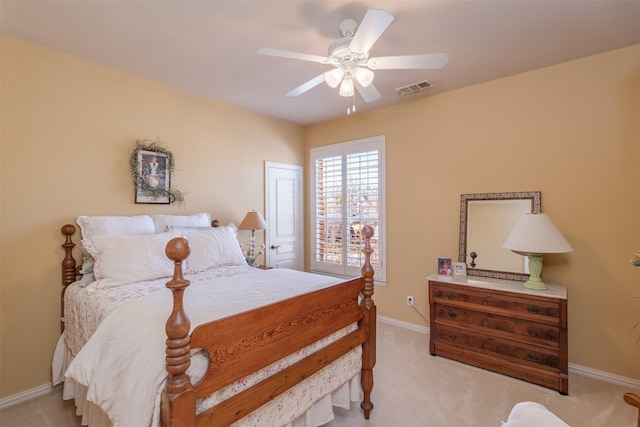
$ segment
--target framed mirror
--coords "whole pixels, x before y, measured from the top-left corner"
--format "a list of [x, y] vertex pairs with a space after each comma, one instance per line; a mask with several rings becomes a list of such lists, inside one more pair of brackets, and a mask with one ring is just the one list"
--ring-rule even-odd
[[510, 192], [504, 193], [461, 194], [460, 211], [459, 262], [464, 262], [467, 266], [467, 275], [489, 277], [503, 279], [526, 281], [528, 277], [527, 258], [501, 247], [513, 229], [523, 213], [536, 213], [541, 212], [541, 192]]

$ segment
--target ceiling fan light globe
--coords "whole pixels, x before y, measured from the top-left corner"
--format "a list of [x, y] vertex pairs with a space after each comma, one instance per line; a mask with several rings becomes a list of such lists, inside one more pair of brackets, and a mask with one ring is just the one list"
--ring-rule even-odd
[[335, 88], [339, 85], [343, 78], [345, 73], [342, 68], [336, 68], [324, 73], [325, 81], [331, 88]]
[[340, 86], [339, 95], [343, 96], [344, 97], [350, 97], [354, 95], [354, 86], [353, 81], [350, 75], [348, 75], [344, 77]]
[[368, 87], [373, 81], [374, 77], [374, 73], [370, 70], [366, 68], [359, 67], [355, 72], [354, 75], [355, 78], [362, 87]]

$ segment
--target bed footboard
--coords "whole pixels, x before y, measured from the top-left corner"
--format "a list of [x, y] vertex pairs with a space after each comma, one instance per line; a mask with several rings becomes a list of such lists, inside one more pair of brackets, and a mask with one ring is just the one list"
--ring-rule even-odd
[[[373, 228], [367, 226], [361, 231], [365, 241], [362, 277], [327, 288], [198, 326], [189, 336], [190, 322], [182, 303], [184, 292], [189, 283], [182, 275], [182, 261], [189, 256], [189, 246], [185, 239], [175, 238], [167, 246], [167, 256], [174, 261], [174, 277], [166, 286], [174, 293], [174, 307], [166, 325], [167, 338], [166, 363], [169, 378], [162, 396], [161, 412], [162, 426], [169, 427], [202, 425], [215, 426], [226, 426], [242, 418], [358, 346], [362, 346], [362, 365], [361, 382], [364, 395], [361, 407], [367, 420], [373, 407], [371, 396], [373, 385], [373, 371], [376, 361], [376, 309], [373, 299], [373, 269], [370, 262]], [[318, 340], [356, 322], [358, 326], [354, 331], [265, 380], [196, 416], [195, 412], [196, 398], [201, 398]], [[190, 364], [190, 348], [201, 348], [208, 352], [210, 361], [208, 372], [196, 385], [192, 384], [186, 372]]]

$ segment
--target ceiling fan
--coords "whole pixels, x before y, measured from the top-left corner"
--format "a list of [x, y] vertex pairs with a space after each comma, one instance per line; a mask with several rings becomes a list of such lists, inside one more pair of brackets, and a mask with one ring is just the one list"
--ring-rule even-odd
[[[339, 29], [343, 37], [330, 44], [327, 57], [272, 48], [259, 48], [257, 54], [303, 60], [331, 65], [335, 68], [321, 74], [297, 87], [286, 94], [290, 97], [295, 97], [324, 82], [333, 88], [340, 86], [339, 95], [353, 99], [355, 89], [366, 102], [376, 101], [381, 95], [372, 83], [374, 76], [373, 70], [394, 69], [433, 69], [442, 68], [448, 61], [448, 57], [445, 53], [378, 57], [370, 57], [369, 51], [395, 18], [384, 10], [368, 10], [359, 26], [355, 20], [349, 19], [340, 22]], [[347, 113], [355, 112], [355, 107], [352, 103], [348, 108]]]

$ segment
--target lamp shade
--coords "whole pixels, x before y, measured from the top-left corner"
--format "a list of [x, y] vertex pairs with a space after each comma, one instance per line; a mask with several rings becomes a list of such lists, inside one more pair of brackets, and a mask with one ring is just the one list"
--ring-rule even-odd
[[260, 213], [254, 210], [247, 213], [237, 229], [242, 230], [260, 230], [267, 229], [267, 224], [264, 219]]
[[570, 252], [574, 251], [547, 214], [541, 213], [527, 213], [522, 216], [509, 236], [504, 243], [503, 247], [512, 251], [525, 254], [564, 253]]

